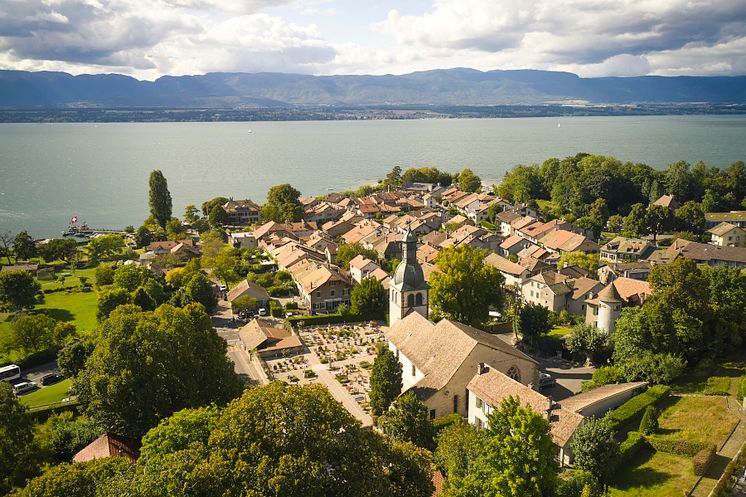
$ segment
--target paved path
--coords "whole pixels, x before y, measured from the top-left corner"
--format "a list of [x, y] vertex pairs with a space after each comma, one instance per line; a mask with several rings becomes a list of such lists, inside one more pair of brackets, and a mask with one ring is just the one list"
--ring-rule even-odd
[[371, 416], [365, 412], [349, 393], [336, 379], [334, 375], [327, 369], [326, 365], [320, 363], [317, 355], [312, 353], [307, 356], [309, 365], [314, 372], [318, 375], [318, 380], [325, 385], [335, 399], [341, 403], [347, 410], [361, 422], [363, 426], [372, 426], [373, 422]]
[[247, 386], [254, 386], [261, 385], [266, 383], [265, 376], [258, 371], [255, 363], [251, 361], [249, 355], [242, 349], [240, 345], [232, 345], [228, 347], [227, 353], [228, 357], [234, 362], [235, 371], [242, 379]]

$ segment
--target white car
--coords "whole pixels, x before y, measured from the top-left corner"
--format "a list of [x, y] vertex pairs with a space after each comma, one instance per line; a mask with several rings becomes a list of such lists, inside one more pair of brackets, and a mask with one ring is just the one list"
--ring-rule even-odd
[[37, 386], [32, 382], [28, 381], [24, 381], [13, 385], [14, 394], [18, 395], [34, 390]]
[[261, 316], [266, 316], [267, 314], [266, 308], [260, 308], [258, 311], [258, 315]]
[[539, 385], [538, 383], [539, 389], [554, 386], [556, 383], [556, 379], [551, 376], [550, 374], [546, 373], [539, 373]]

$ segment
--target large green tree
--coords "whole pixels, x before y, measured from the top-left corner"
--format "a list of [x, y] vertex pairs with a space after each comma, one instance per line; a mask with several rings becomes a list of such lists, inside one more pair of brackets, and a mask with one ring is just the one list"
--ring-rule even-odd
[[183, 408], [203, 406], [213, 402], [225, 403], [239, 394], [242, 386], [226, 353], [226, 342], [214, 332], [208, 316], [201, 305], [191, 304], [183, 308], [163, 305], [153, 312], [145, 312], [133, 305], [117, 307], [99, 327], [99, 338], [93, 351], [74, 381], [74, 388], [88, 413], [110, 430], [129, 436], [139, 437], [160, 420]]
[[32, 428], [33, 424], [24, 407], [15, 396], [9, 383], [2, 381], [0, 385], [0, 494], [5, 494], [14, 483], [20, 483], [18, 480], [24, 472], [33, 438]]
[[470, 169], [466, 168], [458, 175], [458, 185], [460, 190], [468, 192], [478, 192], [481, 188], [481, 179], [475, 174]]
[[614, 437], [614, 431], [606, 420], [590, 417], [574, 433], [572, 441], [572, 448], [574, 456], [575, 467], [591, 472], [601, 483], [609, 483], [615, 469], [615, 465], [619, 452], [619, 446]]
[[109, 317], [110, 314], [119, 306], [132, 303], [132, 295], [127, 289], [120, 287], [114, 287], [99, 293], [97, 303], [97, 318], [100, 322]]
[[374, 318], [383, 318], [386, 312], [388, 304], [388, 295], [381, 282], [371, 277], [363, 279], [360, 283], [353, 288], [351, 295], [352, 312], [357, 314]]
[[165, 230], [167, 221], [171, 219], [172, 215], [172, 199], [168, 187], [167, 181], [161, 170], [155, 170], [150, 173], [149, 184], [149, 205], [151, 214], [161, 228]]
[[566, 340], [565, 344], [568, 350], [574, 355], [584, 357], [586, 361], [592, 361], [595, 356], [603, 349], [607, 341], [607, 337], [605, 333], [594, 326], [585, 323], [581, 323], [574, 326], [572, 331]]
[[371, 389], [369, 394], [371, 409], [374, 416], [379, 416], [386, 412], [391, 404], [401, 392], [402, 388], [402, 366], [391, 350], [386, 347], [381, 346], [376, 357], [371, 371], [370, 382]]
[[36, 246], [33, 238], [29, 235], [27, 231], [21, 231], [15, 236], [13, 244], [13, 250], [17, 259], [29, 259], [36, 256]]
[[20, 317], [12, 323], [10, 331], [10, 344], [13, 349], [21, 349], [30, 354], [47, 349], [55, 344], [55, 337], [54, 330], [57, 324], [56, 320], [44, 314], [34, 314]]
[[266, 204], [262, 207], [261, 214], [263, 222], [272, 221], [284, 223], [296, 222], [302, 220], [303, 210], [302, 205], [299, 200], [300, 196], [300, 192], [288, 184], [282, 184], [271, 187], [268, 192]]
[[212, 312], [217, 305], [217, 297], [213, 288], [207, 277], [200, 270], [192, 275], [189, 279], [179, 290], [175, 295], [178, 304], [181, 306], [194, 302], [201, 304], [208, 312]]
[[379, 425], [384, 433], [396, 441], [403, 442], [410, 442], [420, 447], [432, 450], [434, 431], [433, 425], [429, 418], [427, 406], [411, 392], [407, 392], [394, 400], [391, 407], [379, 420]]
[[77, 243], [75, 239], [71, 238], [60, 238], [58, 239], [51, 239], [46, 243], [39, 246], [37, 250], [38, 254], [47, 262], [51, 262], [57, 260], [69, 261], [73, 258], [77, 251]]
[[532, 345], [536, 345], [540, 338], [548, 334], [552, 327], [549, 322], [549, 318], [550, 312], [546, 307], [529, 302], [521, 306], [518, 312], [518, 326], [524, 340]]
[[50, 467], [40, 476], [30, 481], [25, 488], [14, 494], [18, 497], [114, 497], [118, 495], [141, 495], [127, 484], [135, 477], [136, 466], [130, 459], [123, 457], [108, 457], [75, 464], [64, 463]]
[[521, 406], [519, 400], [508, 398], [496, 409], [488, 415], [489, 425], [481, 441], [478, 457], [470, 465], [468, 474], [449, 488], [453, 495], [474, 497], [488, 495], [506, 497], [542, 497], [551, 494], [555, 487], [558, 468], [556, 460], [556, 448], [551, 439], [549, 422], [543, 415]]
[[31, 308], [36, 304], [35, 296], [41, 289], [40, 285], [28, 271], [7, 271], [0, 273], [0, 303], [11, 310], [18, 311], [27, 308]]
[[463, 418], [459, 418], [459, 422], [453, 424], [441, 430], [436, 436], [436, 449], [434, 453], [434, 462], [438, 468], [444, 470], [447, 476], [446, 485], [446, 495], [448, 495], [448, 487], [459, 487], [461, 480], [469, 473], [471, 466], [478, 457], [481, 444], [480, 436], [485, 433], [477, 430], [475, 426], [468, 423]]
[[87, 246], [90, 259], [96, 261], [107, 260], [120, 253], [125, 247], [124, 239], [119, 234], [107, 234], [91, 239]]
[[485, 250], [474, 248], [468, 245], [460, 246], [444, 249], [435, 260], [439, 271], [432, 273], [430, 284], [430, 301], [434, 309], [450, 319], [473, 325], [480, 325], [488, 320], [490, 307], [501, 309], [504, 301], [504, 278], [497, 268], [484, 264], [484, 259], [487, 254]]

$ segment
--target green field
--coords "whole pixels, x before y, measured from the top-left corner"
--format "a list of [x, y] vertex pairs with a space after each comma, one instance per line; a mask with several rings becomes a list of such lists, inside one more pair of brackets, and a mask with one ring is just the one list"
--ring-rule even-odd
[[568, 335], [573, 331], [572, 327], [564, 326], [555, 326], [548, 334], [549, 336], [553, 336], [562, 337]]
[[610, 487], [612, 497], [641, 497], [645, 496], [666, 497], [680, 497], [693, 486], [697, 479], [693, 472], [691, 458], [645, 449], [640, 451], [629, 463], [619, 468], [615, 476], [616, 483]]
[[719, 396], [709, 396], [707, 397], [672, 397], [673, 404], [663, 410], [659, 418], [659, 425], [663, 436], [703, 441], [719, 447], [726, 439], [738, 422], [738, 418], [727, 409], [727, 398]]
[[67, 379], [57, 384], [42, 388], [33, 392], [19, 397], [20, 402], [31, 409], [61, 401], [68, 396], [68, 391], [72, 384], [72, 379]]
[[45, 294], [45, 303], [37, 306], [36, 310], [56, 319], [63, 321], [73, 321], [81, 333], [94, 331], [96, 324], [97, 295], [96, 291], [67, 293], [67, 291]]

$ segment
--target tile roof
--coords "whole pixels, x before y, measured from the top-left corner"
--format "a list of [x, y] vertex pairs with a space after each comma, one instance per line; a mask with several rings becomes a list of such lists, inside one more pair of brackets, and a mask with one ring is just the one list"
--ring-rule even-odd
[[116, 456], [126, 457], [137, 461], [139, 454], [140, 442], [126, 437], [106, 432], [75, 454], [72, 460], [75, 464], [101, 458]]
[[277, 328], [269, 326], [266, 322], [254, 319], [241, 328], [238, 333], [240, 339], [248, 351], [256, 349], [263, 352], [276, 351], [303, 346], [299, 338], [284, 328]]
[[227, 299], [231, 302], [237, 298], [244, 295], [251, 297], [259, 301], [268, 301], [270, 297], [266, 290], [260, 285], [251, 281], [244, 279], [227, 293]]
[[499, 408], [504, 400], [510, 397], [521, 400], [521, 405], [530, 407], [533, 411], [546, 416], [550, 409], [552, 404], [551, 400], [533, 389], [511, 378], [494, 368], [487, 366], [482, 372], [475, 375], [468, 384], [467, 388], [492, 407]]
[[508, 250], [516, 245], [521, 242], [527, 240], [517, 235], [512, 235], [507, 238], [500, 244], [500, 248], [505, 249], [503, 250]]
[[490, 265], [501, 271], [517, 277], [527, 271], [526, 268], [503, 257], [495, 253], [489, 253], [484, 261], [486, 265]]
[[726, 222], [722, 222], [710, 229], [706, 231], [714, 235], [722, 237], [734, 229], [741, 229], [736, 226], [730, 223]]
[[630, 383], [612, 384], [602, 386], [589, 391], [577, 394], [561, 401], [560, 404], [562, 408], [575, 412], [579, 412], [588, 407], [609, 397], [645, 386], [648, 382], [634, 382]]
[[733, 211], [729, 212], [715, 212], [705, 213], [705, 220], [708, 222], [735, 221], [739, 221], [741, 222], [746, 221], [746, 211]]

